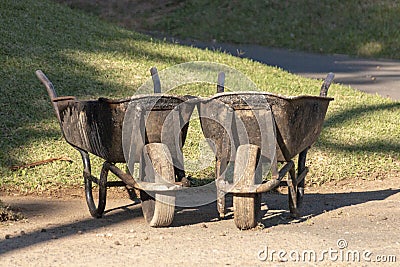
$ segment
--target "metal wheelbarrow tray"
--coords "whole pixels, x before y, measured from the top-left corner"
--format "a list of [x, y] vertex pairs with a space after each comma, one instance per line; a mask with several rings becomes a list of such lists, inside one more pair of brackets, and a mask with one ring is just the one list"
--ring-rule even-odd
[[[320, 134], [329, 103], [333, 98], [326, 97], [328, 89], [333, 79], [334, 75], [330, 72], [321, 87], [320, 96], [301, 96], [289, 97], [263, 92], [239, 92], [223, 93], [224, 87], [219, 85], [219, 93], [210, 98], [203, 99], [198, 106], [203, 133], [211, 142], [216, 154], [216, 170], [217, 204], [220, 217], [224, 217], [225, 211], [225, 193], [233, 193], [234, 217], [237, 227], [241, 229], [256, 227], [261, 206], [260, 193], [266, 192], [279, 186], [288, 186], [289, 206], [291, 214], [297, 216], [304, 194], [304, 180], [308, 170], [305, 164], [308, 149], [317, 139]], [[272, 178], [267, 181], [262, 181], [261, 172], [262, 161], [266, 161], [271, 167]], [[226, 181], [224, 172], [229, 162], [234, 162], [233, 183]], [[298, 160], [297, 173], [292, 159], [299, 154]], [[276, 147], [276, 153], [275, 158], [268, 153]], [[278, 171], [277, 162], [285, 163], [283, 167]], [[275, 132], [275, 137], [271, 138], [267, 133]], [[289, 179], [283, 180], [287, 173]]]
[[[105, 208], [107, 187], [122, 186], [140, 191], [143, 212], [146, 220], [152, 226], [166, 226], [172, 223], [174, 215], [174, 206], [175, 196], [173, 191], [180, 189], [184, 185], [181, 181], [185, 176], [182, 159], [178, 150], [182, 148], [186, 138], [189, 119], [195, 105], [187, 105], [176, 113], [176, 108], [191, 96], [177, 96], [157, 94], [151, 95], [139, 95], [128, 99], [114, 100], [103, 98], [96, 100], [80, 101], [73, 97], [57, 97], [56, 93], [52, 84], [40, 70], [35, 73], [39, 79], [45, 86], [51, 100], [64, 137], [68, 143], [79, 151], [82, 157], [86, 200], [92, 217], [102, 217]], [[136, 141], [130, 160], [130, 164], [140, 163], [139, 181], [132, 176], [130, 171], [125, 172], [117, 167], [115, 163], [126, 163], [123, 146], [123, 125], [126, 113], [131, 104], [136, 108], [131, 114], [136, 115], [133, 120], [127, 119], [135, 125], [144, 127], [131, 129]], [[168, 138], [161, 143], [161, 136], [162, 130], [160, 126], [173, 111], [178, 115], [173, 122], [178, 130], [179, 139], [175, 140]], [[99, 178], [92, 175], [89, 152], [105, 160]], [[145, 178], [146, 164], [151, 164], [155, 172], [162, 173], [163, 179], [158, 175], [146, 175], [154, 179]], [[92, 192], [92, 182], [97, 183], [99, 190], [98, 202], [96, 205]], [[123, 181], [106, 181], [109, 170]], [[143, 116], [137, 117], [138, 114]]]

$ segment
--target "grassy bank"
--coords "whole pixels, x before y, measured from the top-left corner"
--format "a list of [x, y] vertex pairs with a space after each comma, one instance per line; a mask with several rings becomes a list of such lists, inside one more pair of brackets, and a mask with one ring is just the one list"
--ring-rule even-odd
[[[81, 99], [104, 97], [118, 98], [131, 96], [140, 85], [149, 78], [149, 67], [156, 66], [160, 69], [179, 63], [198, 60], [224, 63], [242, 72], [252, 79], [262, 90], [289, 95], [318, 94], [321, 82], [299, 77], [249, 60], [236, 58], [225, 54], [195, 49], [162, 42], [103, 21], [94, 16], [56, 4], [52, 1], [44, 0], [10, 1], [0, 1], [0, 91], [0, 188], [39, 192], [49, 189], [82, 184], [80, 155], [63, 140], [49, 101], [44, 89], [33, 73], [37, 69], [42, 69], [51, 79], [60, 95], [74, 95]], [[351, 178], [378, 179], [400, 173], [400, 130], [398, 123], [400, 104], [377, 96], [368, 95], [343, 86], [333, 85], [329, 94], [335, 98], [329, 109], [324, 130], [318, 142], [311, 151], [309, 158], [310, 168], [309, 183], [319, 184], [325, 181]], [[73, 162], [59, 161], [37, 167], [12, 171], [9, 167], [67, 155]], [[196, 144], [196, 138], [188, 136], [188, 151]], [[101, 161], [97, 158], [93, 163], [95, 173], [99, 171]]]
[[400, 12], [400, 2], [388, 0], [375, 1], [313, 0], [299, 1], [291, 0], [285, 1], [273, 0], [263, 1], [259, 0], [239, 1], [218, 0], [214, 1], [209, 0], [189, 1], [174, 0], [166, 1], [132, 1], [56, 0], [68, 4], [73, 7], [86, 10], [108, 20], [114, 21], [131, 29], [137, 29], [160, 32], [166, 35], [184, 38], [192, 38], [207, 41], [259, 44], [272, 47], [284, 48], [321, 53], [335, 53], [371, 57], [382, 57], [400, 59], [400, 49], [398, 45], [400, 38], [400, 22], [397, 17]]

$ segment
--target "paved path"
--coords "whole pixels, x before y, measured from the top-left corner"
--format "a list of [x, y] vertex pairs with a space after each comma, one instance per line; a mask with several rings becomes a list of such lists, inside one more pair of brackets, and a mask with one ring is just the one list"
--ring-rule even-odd
[[380, 59], [364, 59], [351, 57], [344, 55], [324, 55], [300, 52], [295, 52], [282, 49], [273, 49], [255, 45], [239, 45], [215, 43], [211, 44], [209, 43], [186, 41], [178, 41], [184, 45], [191, 45], [195, 47], [212, 49], [225, 51], [233, 55], [248, 58], [273, 66], [277, 66], [292, 73], [298, 74], [310, 78], [325, 78], [326, 74], [330, 72], [335, 72], [335, 82], [349, 85], [354, 88], [368, 93], [379, 94], [384, 97], [388, 97], [396, 100], [400, 100], [400, 61]]

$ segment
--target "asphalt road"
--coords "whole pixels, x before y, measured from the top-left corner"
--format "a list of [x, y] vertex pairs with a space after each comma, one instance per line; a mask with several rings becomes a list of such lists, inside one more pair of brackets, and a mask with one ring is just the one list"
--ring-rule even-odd
[[335, 73], [335, 82], [350, 86], [355, 89], [374, 94], [378, 94], [384, 97], [388, 97], [394, 100], [400, 100], [400, 61], [381, 59], [369, 59], [357, 58], [344, 55], [325, 55], [292, 51], [281, 49], [269, 48], [256, 45], [241, 45], [217, 43], [207, 43], [195, 41], [184, 41], [178, 40], [180, 44], [201, 48], [207, 48], [213, 50], [221, 50], [236, 56], [249, 58], [271, 66], [276, 66], [292, 73], [311, 78], [325, 78], [327, 73], [331, 72]]

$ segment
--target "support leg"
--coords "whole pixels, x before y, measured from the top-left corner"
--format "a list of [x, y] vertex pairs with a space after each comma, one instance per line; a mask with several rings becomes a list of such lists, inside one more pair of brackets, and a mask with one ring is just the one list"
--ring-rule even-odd
[[221, 185], [223, 185], [225, 181], [224, 176], [221, 172], [223, 172], [226, 170], [227, 164], [226, 160], [222, 159], [222, 160], [217, 159], [216, 164], [216, 178], [217, 198], [217, 209], [219, 213], [220, 218], [224, 218], [225, 216], [225, 192], [221, 190]]
[[[306, 162], [306, 158], [308, 150], [308, 148], [307, 148], [299, 154], [298, 163], [298, 168], [297, 175], [300, 176], [306, 168], [305, 164]], [[305, 179], [304, 179], [298, 184], [297, 189], [297, 205], [299, 209], [302, 205], [303, 197], [304, 197], [304, 193]]]
[[297, 198], [297, 192], [298, 194], [296, 183], [296, 175], [294, 167], [289, 171], [288, 183], [288, 188], [289, 206], [290, 212], [293, 217], [297, 217], [299, 214], [298, 215]]
[[[84, 167], [83, 175], [84, 179], [85, 189], [85, 195], [87, 204], [91, 215], [96, 218], [100, 218], [103, 214], [105, 209], [106, 203], [107, 179], [109, 168], [108, 169], [109, 163], [107, 162], [104, 163], [100, 175], [100, 179], [95, 178], [91, 174], [91, 168], [89, 155], [86, 151], [78, 150], [81, 154]], [[98, 201], [97, 208], [95, 203], [92, 191], [92, 182], [98, 183], [99, 191]]]

